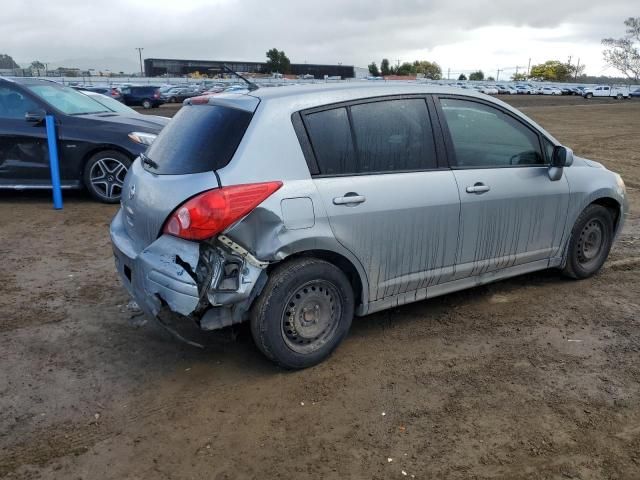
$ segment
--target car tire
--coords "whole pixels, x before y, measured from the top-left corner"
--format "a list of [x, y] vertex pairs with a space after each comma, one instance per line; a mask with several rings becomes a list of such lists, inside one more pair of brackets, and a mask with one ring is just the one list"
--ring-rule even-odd
[[352, 286], [343, 271], [331, 263], [315, 258], [299, 258], [284, 263], [273, 270], [265, 287], [252, 307], [250, 317], [252, 335], [259, 350], [268, 358], [285, 369], [302, 369], [318, 364], [329, 356], [341, 342], [348, 333], [354, 313], [354, 294]]
[[103, 150], [91, 156], [85, 165], [83, 176], [84, 185], [92, 197], [97, 200], [104, 203], [118, 203], [120, 200], [125, 176], [132, 163], [131, 159], [127, 155], [115, 150]]
[[147, 99], [146, 99], [142, 101], [142, 107], [145, 109], [149, 109], [153, 106], [151, 101]]
[[623, 99], [623, 95], [621, 94], [617, 94], [616, 97], [617, 100], [621, 100]]
[[566, 262], [562, 274], [575, 279], [587, 278], [595, 274], [602, 266], [607, 258], [613, 242], [614, 228], [612, 215], [609, 209], [601, 205], [591, 204], [579, 216], [572, 230], [566, 255]]
[[587, 93], [585, 96], [585, 98], [590, 99], [594, 96], [593, 95], [592, 93]]
[[176, 103], [177, 101], [175, 97], [171, 97], [169, 100], [169, 103]]

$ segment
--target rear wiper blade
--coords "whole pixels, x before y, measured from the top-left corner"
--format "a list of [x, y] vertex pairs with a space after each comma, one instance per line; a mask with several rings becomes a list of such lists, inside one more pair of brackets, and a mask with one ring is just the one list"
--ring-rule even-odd
[[247, 83], [249, 91], [253, 91], [258, 89], [259, 87], [258, 85], [250, 81], [246, 78], [233, 70], [225, 64], [223, 64], [222, 67], [224, 70], [238, 77], [242, 80]]
[[150, 167], [154, 169], [158, 169], [158, 164], [154, 161], [142, 153], [140, 156], [141, 160], [144, 165], [148, 165]]

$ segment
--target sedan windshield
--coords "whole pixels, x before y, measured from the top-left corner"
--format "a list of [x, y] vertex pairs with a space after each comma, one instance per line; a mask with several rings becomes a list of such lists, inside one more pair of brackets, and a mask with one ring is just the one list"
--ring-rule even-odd
[[27, 88], [40, 98], [53, 107], [68, 115], [81, 115], [85, 114], [109, 112], [109, 109], [89, 97], [70, 88], [56, 85], [28, 85]]
[[129, 114], [139, 114], [135, 110], [112, 98], [101, 94], [89, 93], [85, 93], [88, 97], [94, 100], [113, 112]]

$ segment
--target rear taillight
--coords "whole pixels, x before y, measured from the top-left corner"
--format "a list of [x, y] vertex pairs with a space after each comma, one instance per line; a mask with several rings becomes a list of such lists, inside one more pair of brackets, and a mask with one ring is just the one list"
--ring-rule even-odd
[[179, 207], [169, 216], [163, 228], [163, 233], [190, 240], [201, 240], [213, 237], [249, 213], [282, 186], [282, 181], [236, 185], [206, 191], [192, 198]]
[[160, 96], [160, 95], [159, 91], [155, 91], [154, 94], [154, 98], [159, 98]]

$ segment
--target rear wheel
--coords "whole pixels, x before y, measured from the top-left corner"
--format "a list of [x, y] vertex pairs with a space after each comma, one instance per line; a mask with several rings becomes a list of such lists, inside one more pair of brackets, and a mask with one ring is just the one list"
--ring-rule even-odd
[[613, 240], [613, 220], [610, 210], [600, 205], [592, 204], [587, 207], [578, 218], [573, 228], [568, 247], [566, 263], [563, 273], [570, 277], [578, 279], [590, 277], [600, 269], [608, 256]]
[[327, 358], [345, 337], [351, 325], [354, 309], [354, 297], [353, 290], [345, 274], [333, 264], [314, 258], [301, 258], [283, 264], [273, 271], [266, 286], [252, 308], [251, 315], [251, 330], [256, 345], [270, 360], [287, 369], [300, 369], [315, 365]]
[[169, 103], [176, 103], [177, 101], [175, 97], [171, 97], [169, 100]]
[[621, 100], [623, 99], [623, 95], [619, 93], [619, 94], [616, 95], [616, 99]]
[[113, 150], [106, 150], [94, 154], [87, 162], [85, 166], [83, 178], [85, 186], [94, 199], [107, 203], [118, 203], [121, 197], [122, 190], [125, 176], [131, 164], [131, 160], [125, 155], [120, 152]]
[[153, 106], [151, 101], [147, 99], [146, 99], [142, 101], [142, 105], [144, 109], [149, 109]]

